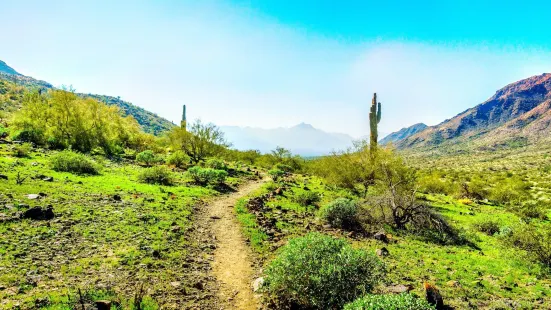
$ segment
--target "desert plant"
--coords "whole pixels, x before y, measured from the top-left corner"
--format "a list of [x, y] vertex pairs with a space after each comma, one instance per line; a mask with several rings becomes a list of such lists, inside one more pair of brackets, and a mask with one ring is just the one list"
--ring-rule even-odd
[[473, 225], [475, 229], [486, 234], [491, 236], [495, 234], [500, 232], [500, 227], [501, 229], [500, 223], [494, 220], [483, 220], [485, 221], [480, 221], [476, 223]]
[[370, 144], [372, 153], [376, 149], [378, 141], [378, 124], [381, 119], [381, 103], [377, 101], [377, 97], [376, 93], [374, 93], [371, 106], [369, 115], [370, 127]]
[[217, 158], [211, 158], [207, 160], [205, 164], [206, 167], [218, 170], [226, 170], [227, 172], [228, 167], [226, 163], [221, 159]]
[[307, 206], [314, 205], [320, 202], [321, 198], [320, 194], [316, 192], [303, 190], [299, 190], [301, 191], [296, 192], [292, 198], [293, 201], [301, 205], [302, 206]]
[[290, 173], [294, 171], [294, 168], [292, 166], [285, 164], [282, 163], [278, 163], [274, 165], [273, 169], [281, 170], [287, 173]]
[[136, 161], [143, 164], [148, 167], [150, 167], [150, 166], [158, 161], [157, 157], [151, 150], [147, 150], [142, 152], [141, 152], [136, 155]]
[[319, 212], [321, 218], [326, 221], [334, 227], [348, 229], [346, 228], [351, 228], [356, 224], [357, 218], [358, 208], [357, 203], [349, 199], [345, 198], [338, 198], [330, 203], [322, 207]]
[[344, 310], [428, 310], [435, 309], [435, 307], [431, 305], [425, 300], [411, 294], [404, 293], [404, 294], [374, 295], [367, 295], [360, 298], [351, 303], [345, 305]]
[[181, 168], [185, 167], [186, 164], [189, 163], [189, 156], [188, 156], [182, 151], [177, 151], [169, 155], [166, 161], [167, 164], [177, 166], [175, 167]]
[[282, 170], [276, 169], [272, 169], [268, 171], [268, 173], [274, 182], [276, 182], [280, 180], [284, 175], [285, 177], [285, 172]]
[[173, 147], [175, 149], [181, 150], [189, 156], [194, 163], [198, 163], [208, 157], [212, 156], [216, 156], [223, 153], [230, 144], [225, 140], [223, 132], [218, 127], [213, 124], [204, 124], [199, 121], [196, 121], [187, 128], [175, 127], [169, 132], [167, 134], [168, 141]]
[[198, 166], [195, 166], [187, 170], [190, 176], [196, 184], [203, 185], [211, 184], [212, 185], [218, 185], [224, 183], [228, 175], [227, 171], [222, 170], [218, 170], [210, 168], [202, 168]]
[[538, 200], [528, 200], [521, 203], [510, 208], [510, 210], [518, 215], [518, 216], [527, 221], [532, 219], [536, 219], [545, 220], [549, 217], [547, 216], [548, 208], [546, 203]]
[[54, 155], [50, 158], [50, 162], [52, 166], [53, 170], [57, 171], [68, 172], [78, 174], [88, 174], [95, 175], [99, 173], [99, 170], [97, 165], [85, 155], [67, 150], [65, 150]]
[[16, 145], [14, 146], [13, 151], [13, 155], [16, 157], [22, 158], [23, 157], [28, 157], [32, 148], [32, 144], [30, 143], [21, 143], [23, 144]]
[[506, 242], [511, 245], [519, 248], [525, 250], [529, 258], [540, 263], [549, 271], [551, 271], [551, 229], [548, 225], [536, 226], [528, 224], [520, 225], [514, 228], [505, 239]]
[[169, 169], [163, 166], [156, 166], [154, 167], [146, 168], [142, 170], [138, 176], [139, 181], [145, 183], [152, 184], [167, 185], [173, 185], [174, 181], [172, 174]]
[[344, 239], [335, 238], [317, 233], [310, 233], [303, 237], [292, 239], [284, 246], [276, 257], [267, 267], [265, 273], [265, 280], [263, 288], [268, 295], [280, 308], [293, 307], [297, 309], [339, 309], [345, 304], [366, 293], [370, 292], [374, 287], [384, 276], [384, 272], [382, 264], [378, 258], [362, 250], [352, 248]]

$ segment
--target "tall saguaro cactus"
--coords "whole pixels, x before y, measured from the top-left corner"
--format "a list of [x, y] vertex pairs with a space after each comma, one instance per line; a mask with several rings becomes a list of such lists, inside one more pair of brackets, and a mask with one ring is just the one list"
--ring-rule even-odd
[[381, 119], [381, 103], [377, 101], [377, 95], [378, 94], [374, 93], [371, 106], [369, 115], [370, 123], [370, 148], [372, 151], [376, 149], [377, 145], [378, 137], [378, 124]]

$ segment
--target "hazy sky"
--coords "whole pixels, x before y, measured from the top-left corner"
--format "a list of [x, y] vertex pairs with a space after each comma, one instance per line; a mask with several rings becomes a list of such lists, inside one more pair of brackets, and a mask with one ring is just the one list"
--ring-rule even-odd
[[383, 105], [383, 117], [379, 129], [386, 133], [419, 122], [433, 125], [487, 99], [499, 88], [509, 83], [529, 76], [551, 71], [551, 36], [549, 32], [551, 1], [298, 1], [44, 1], [0, 0], [0, 59], [20, 72], [59, 85], [72, 85], [78, 91], [118, 96], [175, 122], [179, 121], [182, 103], [188, 105], [188, 119], [198, 118], [218, 124], [270, 128], [306, 122], [324, 130], [360, 136], [368, 133], [367, 119], [372, 93], [376, 91]]

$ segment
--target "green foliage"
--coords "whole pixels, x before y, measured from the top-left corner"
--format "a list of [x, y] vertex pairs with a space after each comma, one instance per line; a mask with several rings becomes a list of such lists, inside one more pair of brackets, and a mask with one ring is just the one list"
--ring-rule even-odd
[[213, 124], [204, 124], [199, 121], [197, 121], [186, 129], [179, 127], [174, 127], [171, 131], [167, 133], [166, 137], [168, 141], [172, 146], [174, 150], [181, 150], [189, 156], [194, 163], [198, 163], [208, 157], [222, 155], [230, 144], [225, 140], [223, 132], [218, 127]]
[[50, 158], [50, 162], [52, 166], [53, 170], [57, 171], [68, 172], [76, 174], [86, 174], [97, 175], [99, 172], [98, 166], [91, 160], [85, 155], [73, 152], [69, 150], [65, 150], [54, 155]]
[[294, 170], [292, 166], [281, 163], [278, 163], [274, 165], [273, 169], [281, 170], [287, 173], [292, 173]]
[[285, 171], [277, 169], [272, 169], [268, 171], [268, 173], [274, 182], [276, 182], [280, 180], [286, 174]]
[[330, 203], [322, 207], [319, 212], [321, 218], [326, 221], [334, 227], [339, 228], [347, 229], [351, 228], [356, 224], [357, 220], [358, 207], [356, 202], [346, 198], [338, 198]]
[[536, 200], [527, 200], [515, 205], [510, 208], [512, 212], [516, 213], [521, 218], [528, 221], [534, 219], [545, 220], [549, 218], [547, 216], [549, 205], [542, 201]]
[[21, 144], [15, 145], [13, 149], [13, 155], [16, 157], [28, 157], [32, 148], [32, 144], [30, 143], [23, 143]]
[[251, 246], [255, 252], [262, 254], [267, 250], [267, 246], [264, 241], [268, 240], [268, 236], [260, 229], [258, 224], [257, 224], [255, 215], [249, 212], [247, 208], [248, 199], [240, 199], [236, 204], [234, 208], [237, 216], [238, 221], [240, 222], [243, 228], [243, 233], [250, 243]]
[[421, 191], [425, 193], [436, 194], [440, 194], [451, 195], [455, 193], [458, 189], [454, 185], [452, 181], [446, 179], [435, 173], [428, 175], [424, 176], [419, 179], [419, 186]]
[[222, 170], [218, 170], [210, 168], [204, 168], [197, 166], [195, 166], [187, 170], [190, 176], [196, 184], [203, 185], [208, 185], [206, 184], [214, 185], [218, 185], [224, 183], [228, 175], [227, 171]]
[[293, 201], [301, 205], [302, 206], [306, 206], [315, 205], [321, 201], [321, 197], [319, 193], [313, 191], [299, 190], [293, 197]]
[[141, 152], [136, 155], [136, 161], [145, 165], [149, 167], [150, 166], [153, 164], [158, 162], [159, 160], [155, 154], [150, 150], [146, 150], [142, 152]]
[[524, 224], [514, 228], [512, 233], [506, 238], [507, 243], [518, 248], [525, 250], [529, 258], [540, 263], [549, 271], [551, 271], [551, 227], [547, 226], [536, 226], [528, 224]]
[[433, 305], [428, 304], [425, 300], [410, 294], [390, 294], [388, 295], [366, 295], [349, 304], [345, 305], [344, 310], [428, 310], [435, 309]]
[[13, 125], [15, 129], [14, 138], [43, 145], [50, 141], [55, 142], [54, 148], [70, 148], [83, 152], [89, 152], [99, 146], [108, 154], [115, 154], [117, 149], [128, 147], [138, 147], [143, 144], [144, 136], [137, 122], [131, 117], [123, 117], [117, 107], [110, 107], [91, 98], [82, 98], [71, 92], [60, 90], [53, 90], [45, 94], [34, 92], [27, 93], [24, 98], [22, 109], [15, 114]]
[[138, 177], [139, 181], [143, 183], [154, 184], [165, 185], [169, 186], [174, 184], [174, 179], [170, 170], [164, 166], [153, 166], [155, 167], [146, 168], [142, 170]]
[[513, 177], [502, 180], [498, 180], [490, 192], [489, 198], [494, 201], [500, 204], [519, 203], [529, 196], [527, 191], [531, 186], [517, 177]]
[[181, 168], [185, 167], [189, 162], [190, 158], [183, 151], [179, 150], [176, 151], [169, 155], [166, 161], [167, 164], [170, 165], [177, 166], [175, 167]]
[[374, 256], [364, 251], [352, 248], [346, 241], [317, 233], [310, 233], [303, 237], [292, 239], [281, 250], [275, 259], [266, 267], [264, 288], [266, 292], [281, 308], [293, 306], [300, 309], [339, 309], [345, 304], [366, 293], [370, 292], [378, 282], [382, 279], [384, 274], [381, 262]]
[[228, 167], [226, 163], [221, 159], [217, 158], [211, 158], [207, 160], [205, 164], [206, 167], [218, 170], [226, 170], [227, 172]]
[[477, 230], [491, 236], [501, 231], [501, 226], [499, 222], [494, 220], [484, 220], [482, 221], [477, 222], [473, 225], [476, 230]]

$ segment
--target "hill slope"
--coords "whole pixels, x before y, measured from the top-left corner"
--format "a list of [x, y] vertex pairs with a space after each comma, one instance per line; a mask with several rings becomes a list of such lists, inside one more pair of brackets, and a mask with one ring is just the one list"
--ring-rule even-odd
[[386, 136], [378, 142], [382, 145], [385, 145], [391, 143], [395, 143], [406, 138], [411, 136], [423, 130], [428, 127], [426, 124], [422, 123], [418, 123], [411, 126], [404, 128], [401, 129]]
[[[155, 114], [121, 99], [116, 97], [92, 94], [77, 94], [80, 96], [87, 97], [91, 97], [107, 104], [117, 106], [127, 115], [132, 115], [139, 123], [145, 132], [151, 133], [157, 135], [175, 126], [172, 122]], [[52, 85], [44, 81], [38, 80], [27, 76], [21, 75], [0, 60], [0, 95], [3, 91], [6, 93], [11, 90], [15, 93], [20, 93], [19, 88], [22, 87], [29, 89], [55, 89]], [[19, 108], [20, 100], [7, 100], [4, 102], [0, 102], [1, 109], [5, 111], [12, 111]]]
[[465, 111], [456, 116], [437, 125], [429, 127], [418, 133], [397, 142], [398, 148], [405, 148], [429, 146], [470, 141], [480, 144], [497, 145], [520, 139], [535, 141], [543, 138], [551, 132], [550, 120], [551, 80], [551, 74], [545, 74], [535, 76], [510, 84], [497, 91], [496, 94], [483, 103]]
[[303, 123], [289, 128], [281, 128], [267, 129], [247, 127], [227, 126], [220, 127], [225, 133], [227, 139], [232, 142], [234, 147], [241, 150], [256, 149], [262, 152], [268, 152], [279, 146], [289, 149], [292, 153], [304, 156], [315, 156], [329, 154], [331, 151], [343, 149], [352, 145], [353, 138], [349, 135], [337, 133], [329, 133], [313, 127], [312, 125]]

